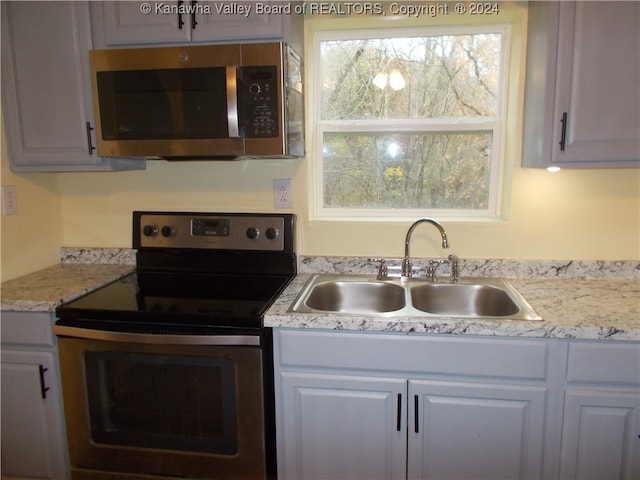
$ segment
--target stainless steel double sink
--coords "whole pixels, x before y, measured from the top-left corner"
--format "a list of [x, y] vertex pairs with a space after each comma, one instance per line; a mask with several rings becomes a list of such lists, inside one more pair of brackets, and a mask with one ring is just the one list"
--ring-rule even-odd
[[507, 280], [496, 278], [462, 278], [457, 282], [442, 281], [436, 282], [419, 278], [392, 278], [379, 280], [372, 276], [352, 275], [319, 274], [311, 277], [293, 304], [290, 310], [294, 312], [352, 314], [391, 317], [397, 316], [408, 317], [440, 317], [470, 319], [484, 318], [533, 321], [543, 320], [515, 288]]

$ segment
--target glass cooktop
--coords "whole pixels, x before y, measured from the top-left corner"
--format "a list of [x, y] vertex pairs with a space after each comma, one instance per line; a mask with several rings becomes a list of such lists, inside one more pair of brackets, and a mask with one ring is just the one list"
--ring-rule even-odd
[[92, 322], [99, 322], [101, 329], [121, 323], [136, 324], [150, 328], [154, 326], [197, 327], [262, 328], [262, 316], [277, 296], [289, 282], [290, 277], [269, 275], [239, 276], [230, 275], [163, 273], [134, 273], [57, 308], [58, 324], [97, 328]]

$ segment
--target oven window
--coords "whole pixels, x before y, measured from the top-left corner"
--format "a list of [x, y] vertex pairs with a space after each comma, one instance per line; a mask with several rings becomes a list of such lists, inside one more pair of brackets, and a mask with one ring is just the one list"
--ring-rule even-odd
[[84, 352], [92, 440], [96, 443], [226, 454], [237, 453], [236, 391], [234, 365], [232, 359], [115, 352]]

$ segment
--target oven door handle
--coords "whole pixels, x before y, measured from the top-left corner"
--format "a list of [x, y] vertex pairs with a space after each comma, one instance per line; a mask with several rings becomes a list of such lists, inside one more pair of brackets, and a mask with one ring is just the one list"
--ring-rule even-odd
[[112, 342], [146, 344], [175, 345], [202, 345], [206, 346], [210, 345], [223, 346], [260, 346], [260, 335], [181, 335], [159, 334], [146, 334], [123, 332], [115, 332], [57, 325], [53, 325], [53, 333], [58, 336], [97, 340]]

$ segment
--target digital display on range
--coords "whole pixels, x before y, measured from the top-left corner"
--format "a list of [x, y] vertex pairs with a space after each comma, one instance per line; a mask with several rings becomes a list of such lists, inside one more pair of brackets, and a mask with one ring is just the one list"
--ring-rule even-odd
[[225, 219], [213, 219], [193, 218], [191, 226], [191, 232], [193, 236], [217, 236], [224, 237], [229, 236], [230, 229], [229, 226], [229, 220]]

